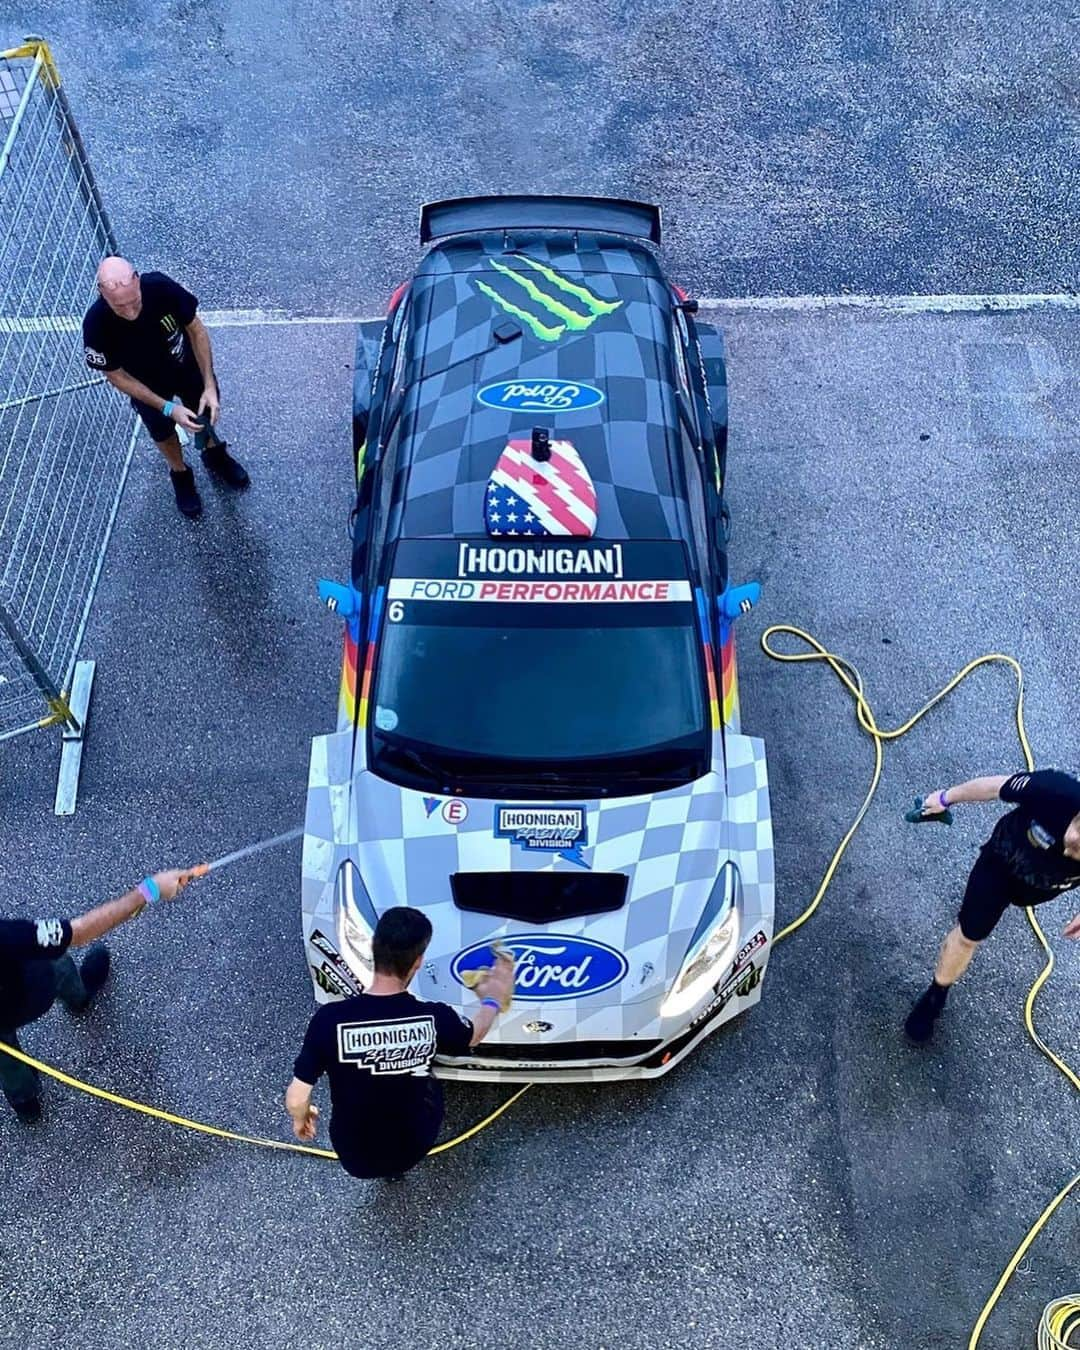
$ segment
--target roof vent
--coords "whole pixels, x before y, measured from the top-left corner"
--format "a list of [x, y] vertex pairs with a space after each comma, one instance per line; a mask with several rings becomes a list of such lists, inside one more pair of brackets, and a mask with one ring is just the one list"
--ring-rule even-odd
[[539, 462], [545, 462], [551, 460], [550, 432], [546, 427], [534, 427], [532, 431], [531, 450], [532, 458]]

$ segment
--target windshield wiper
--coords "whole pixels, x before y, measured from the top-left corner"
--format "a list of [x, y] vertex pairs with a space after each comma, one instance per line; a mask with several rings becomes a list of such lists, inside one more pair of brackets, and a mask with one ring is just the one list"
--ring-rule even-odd
[[[381, 752], [404, 762], [424, 776], [431, 782], [439, 785], [441, 791], [449, 791], [444, 771], [439, 767], [430, 763], [420, 754], [412, 748], [399, 743], [384, 740]], [[380, 752], [376, 752], [376, 763], [380, 756]]]

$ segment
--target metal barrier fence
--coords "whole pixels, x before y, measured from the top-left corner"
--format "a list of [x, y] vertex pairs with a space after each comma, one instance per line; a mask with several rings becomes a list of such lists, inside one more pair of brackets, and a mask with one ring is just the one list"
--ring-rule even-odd
[[73, 809], [83, 726], [93, 672], [92, 663], [76, 660], [134, 447], [136, 420], [128, 401], [85, 367], [81, 337], [81, 316], [96, 294], [95, 272], [102, 256], [119, 251], [47, 43], [28, 38], [23, 46], [0, 53], [0, 545], [0, 740], [40, 726], [62, 725], [65, 745], [56, 810], [64, 815]]

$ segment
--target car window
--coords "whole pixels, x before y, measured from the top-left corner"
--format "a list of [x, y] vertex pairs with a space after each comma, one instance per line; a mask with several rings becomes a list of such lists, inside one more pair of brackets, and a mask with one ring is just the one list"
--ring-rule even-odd
[[700, 457], [696, 446], [683, 427], [680, 441], [682, 449], [687, 490], [687, 500], [696, 553], [704, 581], [708, 573], [708, 561], [711, 556], [708, 516], [704, 495]]
[[684, 316], [681, 310], [675, 310], [675, 340], [673, 346], [675, 364], [679, 387], [688, 399], [690, 396], [690, 387], [686, 356], [686, 349], [688, 338]]
[[681, 421], [697, 448], [702, 444], [698, 420], [697, 401], [693, 383], [690, 376], [689, 363], [692, 358], [691, 341], [685, 316], [678, 308], [674, 312], [673, 335], [673, 351], [677, 377], [676, 400]]

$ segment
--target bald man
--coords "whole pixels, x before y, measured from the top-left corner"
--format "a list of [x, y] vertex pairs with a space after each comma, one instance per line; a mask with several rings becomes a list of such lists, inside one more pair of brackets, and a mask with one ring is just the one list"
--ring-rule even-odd
[[125, 258], [109, 257], [102, 261], [97, 276], [99, 295], [83, 319], [84, 355], [89, 368], [103, 372], [110, 383], [128, 396], [169, 467], [178, 509], [188, 518], [197, 518], [203, 509], [192, 470], [185, 461], [175, 427], [180, 426], [194, 435], [205, 467], [231, 487], [242, 488], [250, 481], [244, 468], [230, 454], [214, 430], [220, 408], [220, 395], [214, 371], [209, 334], [197, 314], [198, 299], [166, 274], [152, 271], [141, 276]]

